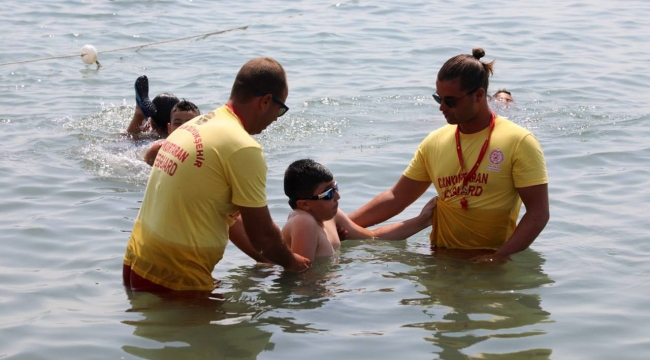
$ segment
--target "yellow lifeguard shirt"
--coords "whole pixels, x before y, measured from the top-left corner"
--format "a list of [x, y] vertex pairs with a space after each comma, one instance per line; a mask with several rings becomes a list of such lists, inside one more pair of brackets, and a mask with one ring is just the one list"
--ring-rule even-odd
[[440, 198], [434, 211], [432, 222], [433, 226], [430, 238], [432, 244], [441, 247], [471, 249], [497, 249], [508, 240], [515, 228], [521, 205], [521, 200], [516, 189], [548, 183], [545, 160], [540, 144], [531, 132], [498, 115], [495, 120], [495, 126], [485, 155], [479, 167], [468, 183], [467, 210], [463, 210], [460, 204], [463, 175], [471, 170], [478, 158], [481, 149], [489, 133], [489, 127], [475, 134], [460, 134], [464, 168], [461, 170], [456, 148], [456, 125], [447, 125], [431, 133], [421, 142], [412, 160], [403, 175], [415, 181], [429, 181], [433, 183]]
[[124, 261], [135, 273], [148, 280], [174, 290], [213, 290], [214, 282], [211, 274], [215, 265], [221, 260], [229, 238], [229, 228], [238, 214], [237, 206], [254, 207], [266, 206], [265, 186], [267, 169], [261, 146], [247, 133], [238, 117], [225, 105], [211, 112], [193, 119], [178, 128], [166, 139], [156, 158], [148, 181], [143, 200], [128, 243]]

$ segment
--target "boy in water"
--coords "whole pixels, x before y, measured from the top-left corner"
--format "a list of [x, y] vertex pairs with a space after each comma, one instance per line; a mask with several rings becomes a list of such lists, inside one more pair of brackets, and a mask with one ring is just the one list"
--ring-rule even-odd
[[293, 252], [312, 260], [317, 256], [323, 256], [332, 255], [340, 245], [340, 240], [337, 229], [347, 233], [347, 239], [405, 239], [431, 225], [432, 213], [436, 204], [437, 196], [428, 202], [417, 217], [401, 222], [384, 226], [373, 230], [365, 229], [353, 223], [343, 211], [338, 208], [338, 201], [340, 197], [337, 184], [331, 172], [324, 166], [310, 159], [303, 159], [294, 162], [286, 169], [284, 180], [284, 190], [289, 199], [289, 204], [293, 210], [288, 216], [288, 220], [282, 230], [283, 239]]
[[[170, 134], [179, 127], [190, 120], [200, 115], [200, 109], [193, 103], [184, 99], [183, 99], [172, 108], [170, 115], [171, 120], [166, 126], [167, 133]], [[158, 153], [165, 140], [158, 140], [150, 147], [144, 156], [144, 161], [151, 166], [153, 166], [156, 156]]]
[[144, 74], [136, 79], [135, 86], [136, 105], [134, 114], [130, 123], [126, 130], [127, 134], [134, 135], [150, 132], [161, 138], [165, 138], [169, 135], [167, 127], [170, 122], [170, 113], [172, 109], [179, 101], [177, 97], [170, 93], [162, 93], [158, 95], [151, 101], [148, 97], [148, 79]]

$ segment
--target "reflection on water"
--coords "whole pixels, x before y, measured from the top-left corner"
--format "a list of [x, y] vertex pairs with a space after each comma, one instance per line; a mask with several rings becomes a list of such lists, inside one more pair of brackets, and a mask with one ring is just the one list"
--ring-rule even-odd
[[261, 352], [273, 348], [273, 344], [269, 341], [272, 334], [259, 329], [255, 321], [248, 321], [259, 315], [260, 310], [245, 303], [221, 299], [217, 297], [198, 299], [165, 299], [146, 293], [135, 292], [128, 294], [131, 307], [128, 312], [136, 312], [142, 315], [142, 319], [122, 322], [135, 327], [133, 335], [154, 341], [141, 346], [126, 345], [122, 347], [125, 352], [146, 359], [228, 358], [253, 359]]
[[[391, 275], [397, 277], [407, 277], [421, 285], [422, 289], [418, 291], [423, 297], [402, 300], [402, 305], [422, 306], [429, 321], [407, 324], [403, 326], [423, 329], [432, 334], [424, 339], [436, 345], [436, 352], [444, 359], [465, 358], [472, 355], [482, 358], [490, 358], [498, 355], [499, 359], [550, 358], [551, 349], [527, 349], [522, 339], [546, 333], [540, 325], [551, 322], [550, 313], [542, 309], [540, 296], [536, 290], [554, 282], [541, 270], [544, 260], [540, 254], [532, 250], [528, 250], [516, 256], [514, 260], [503, 266], [495, 265], [473, 264], [464, 259], [447, 254], [420, 255], [417, 260], [420, 263], [407, 273], [396, 273]], [[506, 344], [514, 341], [519, 343], [515, 346], [508, 344], [507, 349], [521, 348], [521, 351], [503, 353]], [[498, 347], [492, 343], [499, 343]]]
[[289, 333], [316, 333], [322, 330], [309, 323], [301, 323], [289, 317], [261, 316], [268, 311], [278, 309], [301, 310], [318, 308], [328, 301], [329, 289], [336, 286], [330, 281], [336, 276], [329, 271], [332, 263], [331, 259], [320, 264], [316, 263], [313, 271], [298, 274], [284, 273], [276, 266], [254, 266], [234, 268], [228, 272], [228, 277], [222, 281], [222, 285], [209, 296], [158, 296], [144, 292], [126, 291], [131, 307], [127, 312], [139, 313], [143, 317], [138, 320], [124, 320], [121, 322], [134, 327], [133, 335], [153, 341], [138, 346], [125, 345], [121, 348], [129, 354], [147, 359], [176, 359], [201, 358], [255, 359], [261, 352], [274, 350], [275, 344], [270, 341], [273, 332], [263, 330], [265, 326], [274, 325]]

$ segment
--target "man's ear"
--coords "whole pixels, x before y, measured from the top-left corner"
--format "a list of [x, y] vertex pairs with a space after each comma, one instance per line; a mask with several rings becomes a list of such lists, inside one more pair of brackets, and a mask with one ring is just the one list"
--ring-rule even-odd
[[478, 101], [482, 99], [482, 98], [486, 96], [486, 92], [485, 89], [481, 88], [480, 88], [475, 91], [476, 100]]
[[256, 97], [259, 98], [259, 107], [261, 112], [266, 112], [268, 109], [270, 103], [272, 103], [272, 95], [270, 94], [265, 94], [267, 95]]

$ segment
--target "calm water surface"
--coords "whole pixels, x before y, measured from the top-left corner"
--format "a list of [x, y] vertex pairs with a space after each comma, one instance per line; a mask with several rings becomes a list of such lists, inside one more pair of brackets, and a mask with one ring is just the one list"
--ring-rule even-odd
[[[613, 359], [646, 359], [650, 350], [650, 171], [650, 40], [650, 1], [589, 2], [585, 1], [512, 2], [374, 1], [257, 1], [51, 1], [5, 1], [0, 11], [0, 63], [75, 54], [87, 43], [101, 52], [229, 29], [224, 33], [151, 46], [100, 53], [101, 68], [84, 64], [76, 57], [0, 66], [0, 240], [0, 358], [13, 359], [332, 359]], [[268, 195], [273, 218], [282, 226], [290, 210], [282, 190], [282, 171], [294, 160], [309, 156], [331, 168], [341, 187], [341, 207], [349, 213], [392, 185], [406, 166], [421, 139], [445, 123], [431, 97], [437, 71], [446, 59], [480, 46], [496, 63], [490, 91], [506, 86], [514, 94], [516, 106], [494, 109], [534, 132], [545, 150], [550, 180], [551, 221], [533, 246], [502, 267], [477, 266], [462, 259], [431, 255], [426, 230], [404, 242], [348, 241], [334, 258], [318, 262], [305, 274], [284, 274], [279, 267], [258, 266], [231, 245], [213, 273], [223, 283], [211, 301], [161, 299], [148, 294], [127, 293], [121, 283], [122, 257], [150, 170], [140, 159], [150, 141], [135, 142], [122, 135], [134, 110], [133, 81], [143, 73], [149, 77], [152, 96], [166, 90], [191, 100], [206, 113], [226, 101], [236, 70], [255, 56], [273, 56], [283, 64], [290, 80], [289, 113], [259, 136], [269, 164]], [[414, 217], [426, 201], [425, 196], [395, 219]]]

